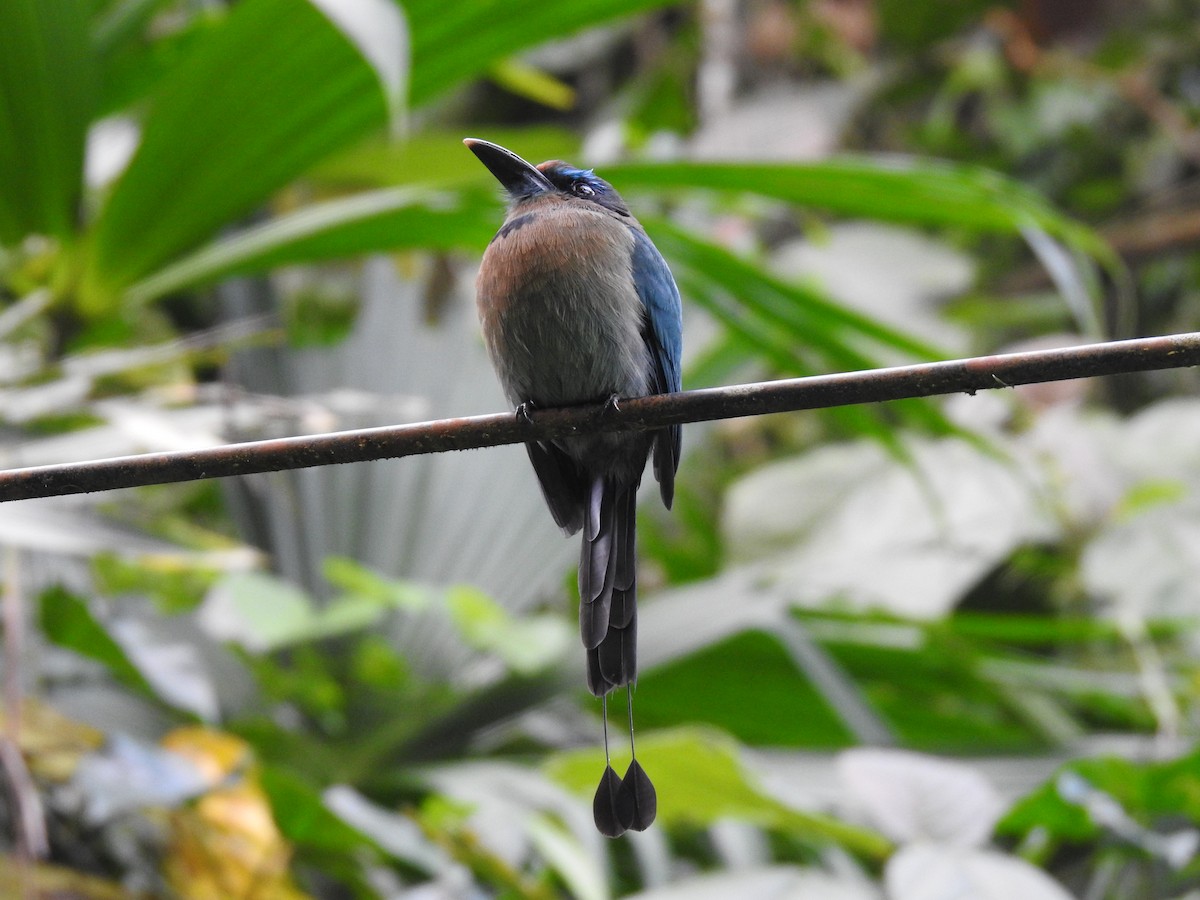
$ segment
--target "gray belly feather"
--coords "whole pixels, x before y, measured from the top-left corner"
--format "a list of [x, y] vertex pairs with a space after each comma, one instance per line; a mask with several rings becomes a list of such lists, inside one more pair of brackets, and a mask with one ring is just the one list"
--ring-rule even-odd
[[[558, 247], [544, 245], [561, 231], [543, 228], [522, 228], [497, 238], [517, 246], [506, 246], [502, 264], [492, 263], [494, 269], [479, 284], [490, 284], [496, 296], [480, 291], [479, 302], [488, 348], [508, 398], [516, 405], [530, 401], [534, 406], [551, 407], [601, 401], [615, 395], [625, 397], [646, 395], [651, 389], [651, 360], [642, 334], [645, 311], [633, 285], [630, 269], [632, 236], [625, 225], [602, 216], [570, 219], [572, 230], [587, 229], [581, 245], [578, 233]], [[626, 435], [611, 434], [562, 441], [563, 448], [578, 460], [596, 463], [610, 457], [640, 455], [644, 463], [646, 448]], [[526, 253], [522, 244], [539, 239], [543, 245]], [[572, 245], [591, 248], [585, 256], [567, 251]]]

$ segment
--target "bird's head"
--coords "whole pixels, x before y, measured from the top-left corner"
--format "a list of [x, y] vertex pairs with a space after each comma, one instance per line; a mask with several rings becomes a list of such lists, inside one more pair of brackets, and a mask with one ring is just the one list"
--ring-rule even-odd
[[624, 216], [630, 216], [628, 208], [613, 187], [589, 170], [579, 169], [559, 160], [552, 160], [534, 166], [512, 152], [496, 144], [483, 140], [468, 138], [463, 141], [504, 187], [512, 203], [516, 205], [547, 195], [558, 195], [578, 202], [598, 205]]

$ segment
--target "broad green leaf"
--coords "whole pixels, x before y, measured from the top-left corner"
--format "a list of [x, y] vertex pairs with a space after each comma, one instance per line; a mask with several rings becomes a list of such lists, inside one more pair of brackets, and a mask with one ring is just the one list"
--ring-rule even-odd
[[40, 625], [45, 635], [56, 644], [102, 664], [122, 683], [153, 697], [155, 693], [149, 683], [118, 643], [92, 614], [84, 601], [61, 587], [53, 587], [42, 594], [40, 604]]
[[[645, 218], [652, 236], [670, 263], [684, 296], [701, 306], [721, 322], [737, 341], [769, 364], [773, 370], [783, 375], [804, 376], [823, 372], [869, 369], [879, 364], [871, 352], [892, 351], [928, 360], [945, 356], [936, 348], [833, 301], [812, 287], [788, 282], [720, 247], [692, 235], [665, 220]], [[894, 433], [881, 416], [897, 414], [911, 424], [937, 434], [953, 430], [933, 404], [922, 400], [905, 400], [889, 404], [885, 413], [874, 407], [855, 406], [831, 408], [827, 414], [853, 434], [870, 434], [886, 441], [894, 441]]]
[[[873, 860], [884, 860], [892, 850], [889, 840], [874, 831], [848, 824], [824, 814], [803, 812], [778, 802], [758, 785], [742, 763], [738, 744], [716, 730], [680, 728], [640, 736], [637, 745], [638, 758], [655, 784], [658, 801], [658, 820], [667, 825], [708, 826], [722, 819], [733, 818], [784, 831], [802, 839], [835, 842], [859, 856]], [[571, 789], [591, 795], [606, 762], [602, 749], [566, 752], [550, 759], [547, 766], [550, 775]], [[625, 764], [614, 757], [614, 766], [620, 771]]]
[[159, 9], [166, 4], [167, 0], [117, 0], [99, 10], [92, 28], [92, 43], [97, 54], [102, 58], [112, 53], [123, 44], [136, 40], [151, 18]]
[[559, 39], [589, 27], [614, 21], [622, 17], [678, 4], [677, 0], [561, 0], [549, 4], [538, 0], [487, 0], [471, 3], [446, 3], [442, 0], [409, 0], [404, 4], [412, 30], [414, 63], [411, 96], [413, 105], [421, 105], [454, 87], [485, 73], [496, 61], [508, 58], [519, 51], [553, 39]]
[[375, 70], [336, 26], [307, 0], [247, 0], [236, 5], [219, 27], [213, 29], [166, 79], [152, 99], [140, 147], [113, 192], [95, 230], [83, 296], [86, 310], [102, 311], [119, 290], [215, 234], [223, 226], [253, 210], [316, 161], [386, 119], [386, 108]]
[[221, 580], [208, 595], [201, 611], [201, 618], [212, 636], [237, 642], [254, 652], [268, 652], [304, 639], [313, 632], [315, 619], [311, 599], [299, 588], [279, 577], [261, 572], [234, 573]]
[[983, 17], [984, 11], [990, 7], [986, 0], [953, 0], [949, 2], [935, 2], [913, 3], [906, 0], [882, 0], [873, 7], [879, 29], [887, 42], [893, 42], [906, 54], [915, 54], [939, 41], [961, 32], [966, 24]]
[[[223, 236], [175, 260], [127, 288], [126, 299], [137, 306], [168, 294], [208, 284], [230, 275], [262, 272], [278, 266], [404, 249], [454, 249], [484, 247], [502, 219], [502, 202], [493, 178], [462, 146], [460, 135], [420, 135], [399, 145], [370, 140], [320, 165], [311, 173], [317, 182], [351, 188], [374, 184], [409, 185], [370, 191], [310, 205]], [[533, 157], [563, 155], [562, 148], [573, 146], [570, 136], [551, 128], [522, 132], [487, 133], [503, 143], [505, 134], [521, 135], [520, 145], [544, 148]], [[485, 186], [493, 190], [452, 192], [430, 190], [429, 185], [449, 187], [465, 183]]]
[[1103, 825], [1094, 821], [1085, 805], [1065, 798], [1060, 789], [1065, 776], [1092, 789], [1111, 793], [1117, 802], [1122, 802], [1141, 792], [1145, 771], [1132, 762], [1114, 757], [1106, 757], [1074, 761], [1063, 767], [1045, 784], [1017, 802], [997, 825], [997, 832], [1002, 835], [1019, 836], [1036, 829], [1045, 833], [1051, 840], [1079, 842], [1094, 840], [1101, 834]]
[[569, 631], [559, 616], [535, 616], [517, 619], [496, 601], [479, 590], [468, 586], [456, 586], [449, 589], [446, 596], [446, 606], [461, 635], [470, 646], [499, 656], [514, 672], [524, 675], [534, 674], [562, 657], [570, 643]]
[[133, 284], [125, 294], [130, 303], [141, 304], [173, 292], [207, 284], [229, 275], [265, 271], [284, 264], [346, 257], [405, 248], [444, 249], [484, 245], [497, 226], [501, 212], [471, 198], [400, 188], [393, 188], [359, 194], [314, 205], [222, 237]]
[[324, 559], [322, 571], [325, 578], [331, 585], [348, 594], [370, 599], [379, 605], [417, 611], [427, 608], [432, 600], [432, 592], [426, 588], [407, 581], [387, 578], [349, 557], [331, 556]]
[[[146, 276], [250, 210], [331, 151], [385, 119], [385, 105], [376, 71], [336, 28], [306, 0], [246, 0], [170, 76], [154, 98], [141, 147], [115, 191], [98, 226], [84, 292], [86, 309], [102, 310], [122, 288]], [[548, 5], [529, 2], [446, 5], [432, 0], [404, 4], [412, 33], [414, 70], [409, 94], [414, 105], [478, 75], [517, 50], [603, 22], [668, 4], [660, 0], [578, 0]]]
[[579, 138], [564, 128], [542, 126], [523, 128], [485, 126], [476, 131], [427, 129], [414, 134], [403, 142], [387, 141], [380, 137], [359, 142], [319, 163], [307, 175], [318, 184], [344, 190], [391, 186], [454, 187], [469, 185], [486, 188], [491, 192], [493, 213], [498, 216], [504, 202], [500, 185], [461, 142], [466, 137], [479, 137], [513, 149], [526, 159], [534, 162], [555, 158], [573, 159], [578, 155]]
[[1033, 722], [1024, 721], [999, 687], [981, 678], [973, 652], [953, 645], [935, 644], [915, 650], [894, 647], [857, 645], [824, 641], [824, 646], [856, 681], [866, 698], [908, 747], [935, 752], [975, 751], [1026, 751], [1044, 745], [1046, 738]]
[[[1054, 616], [1021, 614], [1016, 612], [990, 613], [958, 610], [942, 624], [948, 632], [987, 645], [1000, 643], [1025, 647], [1065, 647], [1071, 645], [1091, 645], [1094, 649], [1098, 643], [1106, 641], [1115, 646], [1125, 640], [1118, 625], [1106, 620], [1062, 614]], [[1168, 637], [1185, 629], [1184, 623], [1156, 623], [1155, 637]]]
[[406, 97], [409, 63], [409, 39], [407, 26], [401, 6], [388, 0], [309, 0], [336, 25], [374, 68], [387, 104], [393, 128], [398, 127]]
[[984, 233], [1013, 233], [1034, 226], [1109, 265], [1117, 264], [1113, 250], [1091, 229], [1063, 215], [1028, 187], [997, 172], [980, 167], [909, 159], [843, 157], [822, 162], [797, 164], [673, 163], [635, 163], [607, 166], [603, 175], [623, 191], [629, 188], [657, 192], [667, 188], [685, 188], [756, 194], [791, 203], [851, 216], [922, 225], [957, 226]]
[[872, 360], [857, 349], [870, 342], [922, 359], [936, 359], [946, 355], [941, 349], [890, 327], [834, 301], [809, 285], [788, 282], [772, 275], [763, 268], [720, 247], [702, 240], [662, 219], [648, 219], [657, 243], [672, 260], [681, 260], [692, 269], [727, 291], [744, 306], [749, 306], [765, 323], [787, 329], [802, 343], [810, 344], [828, 362], [842, 366], [869, 366]]
[[0, 3], [0, 244], [14, 243], [30, 232], [68, 238], [76, 228], [82, 180], [85, 135], [92, 108], [95, 79], [95, 63], [87, 33], [87, 18], [91, 5], [83, 0], [5, 0]]
[[373, 624], [381, 618], [384, 608], [375, 598], [355, 596], [337, 598], [321, 610], [316, 617], [310, 638], [319, 639], [357, 631]]
[[1137, 822], [1154, 828], [1158, 821], [1197, 821], [1200, 817], [1200, 754], [1193, 752], [1173, 760], [1139, 763], [1116, 757], [1099, 757], [1073, 761], [1062, 767], [1048, 782], [1017, 802], [997, 826], [998, 834], [1020, 837], [1034, 830], [1045, 831], [1052, 840], [1078, 842], [1098, 839], [1115, 816], [1127, 816]]
[[[224, 5], [191, 6], [186, 14], [171, 0], [117, 0], [98, 13], [92, 28], [92, 38], [100, 72], [95, 118], [117, 115], [127, 115], [133, 110], [142, 110], [146, 101], [199, 44], [207, 39], [212, 31], [221, 27], [226, 13]], [[155, 18], [166, 5], [172, 5], [177, 17], [171, 16], [171, 28], [164, 33], [154, 27]]]
[[328, 809], [319, 791], [301, 777], [281, 767], [264, 765], [260, 773], [261, 784], [269, 799], [276, 823], [285, 837], [300, 848], [310, 851], [349, 854], [364, 849], [373, 843], [369, 838]]
[[260, 572], [235, 573], [223, 579], [210, 592], [201, 615], [211, 633], [217, 638], [234, 641], [255, 652], [266, 652], [352, 632], [371, 625], [395, 602], [395, 598], [366, 595], [352, 595], [339, 597], [318, 610], [310, 597], [296, 586], [277, 576]]
[[1130, 810], [1136, 815], [1165, 816], [1179, 815], [1192, 822], [1200, 821], [1200, 752], [1194, 751], [1176, 759], [1150, 764], [1145, 775], [1144, 792], [1140, 798], [1144, 806]]
[[[850, 734], [823, 697], [800, 673], [787, 651], [773, 635], [760, 631], [748, 631], [732, 636], [719, 643], [642, 674], [637, 695], [637, 718], [643, 728], [660, 728], [688, 722], [702, 722], [716, 726], [749, 745], [783, 747], [841, 747], [853, 742]], [[752, 704], [745, 701], [749, 695], [756, 699]]]

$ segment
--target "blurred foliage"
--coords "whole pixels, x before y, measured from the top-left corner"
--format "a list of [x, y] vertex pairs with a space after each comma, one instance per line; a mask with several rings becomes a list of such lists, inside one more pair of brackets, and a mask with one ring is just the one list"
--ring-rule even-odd
[[[4, 809], [0, 891], [13, 896], [372, 897], [401, 895], [607, 898], [627, 892], [929, 898], [931, 870], [1004, 896], [1168, 897], [1200, 890], [1195, 738], [1200, 682], [1194, 659], [1200, 518], [1200, 413], [1192, 371], [966, 397], [763, 418], [690, 429], [674, 514], [645, 509], [639, 755], [659, 786], [660, 824], [644, 836], [607, 845], [593, 832], [587, 798], [601, 765], [595, 707], [581, 689], [566, 561], [534, 590], [528, 565], [561, 565], [525, 526], [541, 498], [519, 508], [491, 470], [453, 504], [441, 470], [411, 468], [385, 517], [364, 468], [0, 508], [9, 625], [29, 596], [39, 652], [17, 659], [20, 634], [5, 633], [6, 679], [30, 695], [2, 716], [32, 780]], [[1194, 4], [844, 0], [470, 2], [283, 0], [8, 0], [0, 5], [0, 445], [6, 465], [27, 465], [352, 426], [420, 414], [462, 414], [479, 342], [452, 325], [472, 264], [500, 218], [496, 187], [458, 142], [477, 134], [536, 159], [562, 157], [593, 163], [627, 195], [670, 262], [688, 302], [688, 386], [849, 369], [1034, 343], [1197, 329], [1200, 72]], [[355, 360], [380, 383], [372, 393], [337, 380], [339, 360], [382, 322], [356, 256], [384, 253], [418, 325], [385, 333], [389, 350]], [[439, 393], [406, 383], [391, 397], [382, 376], [411, 360], [437, 360]], [[28, 811], [47, 824], [49, 858], [33, 863], [21, 849]], [[402, 539], [408, 571], [363, 564]], [[508, 563], [509, 588], [480, 589], [483, 575]], [[996, 764], [1021, 770], [1000, 792], [988, 779]], [[964, 756], [959, 765], [905, 751]]]

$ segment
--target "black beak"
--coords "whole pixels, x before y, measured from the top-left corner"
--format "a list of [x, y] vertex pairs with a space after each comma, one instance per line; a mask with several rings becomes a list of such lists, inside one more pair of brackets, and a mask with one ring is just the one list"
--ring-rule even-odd
[[537, 194], [555, 190], [554, 186], [537, 168], [510, 151], [496, 144], [479, 139], [467, 138], [463, 142], [479, 159], [497, 179], [514, 200], [527, 198]]

